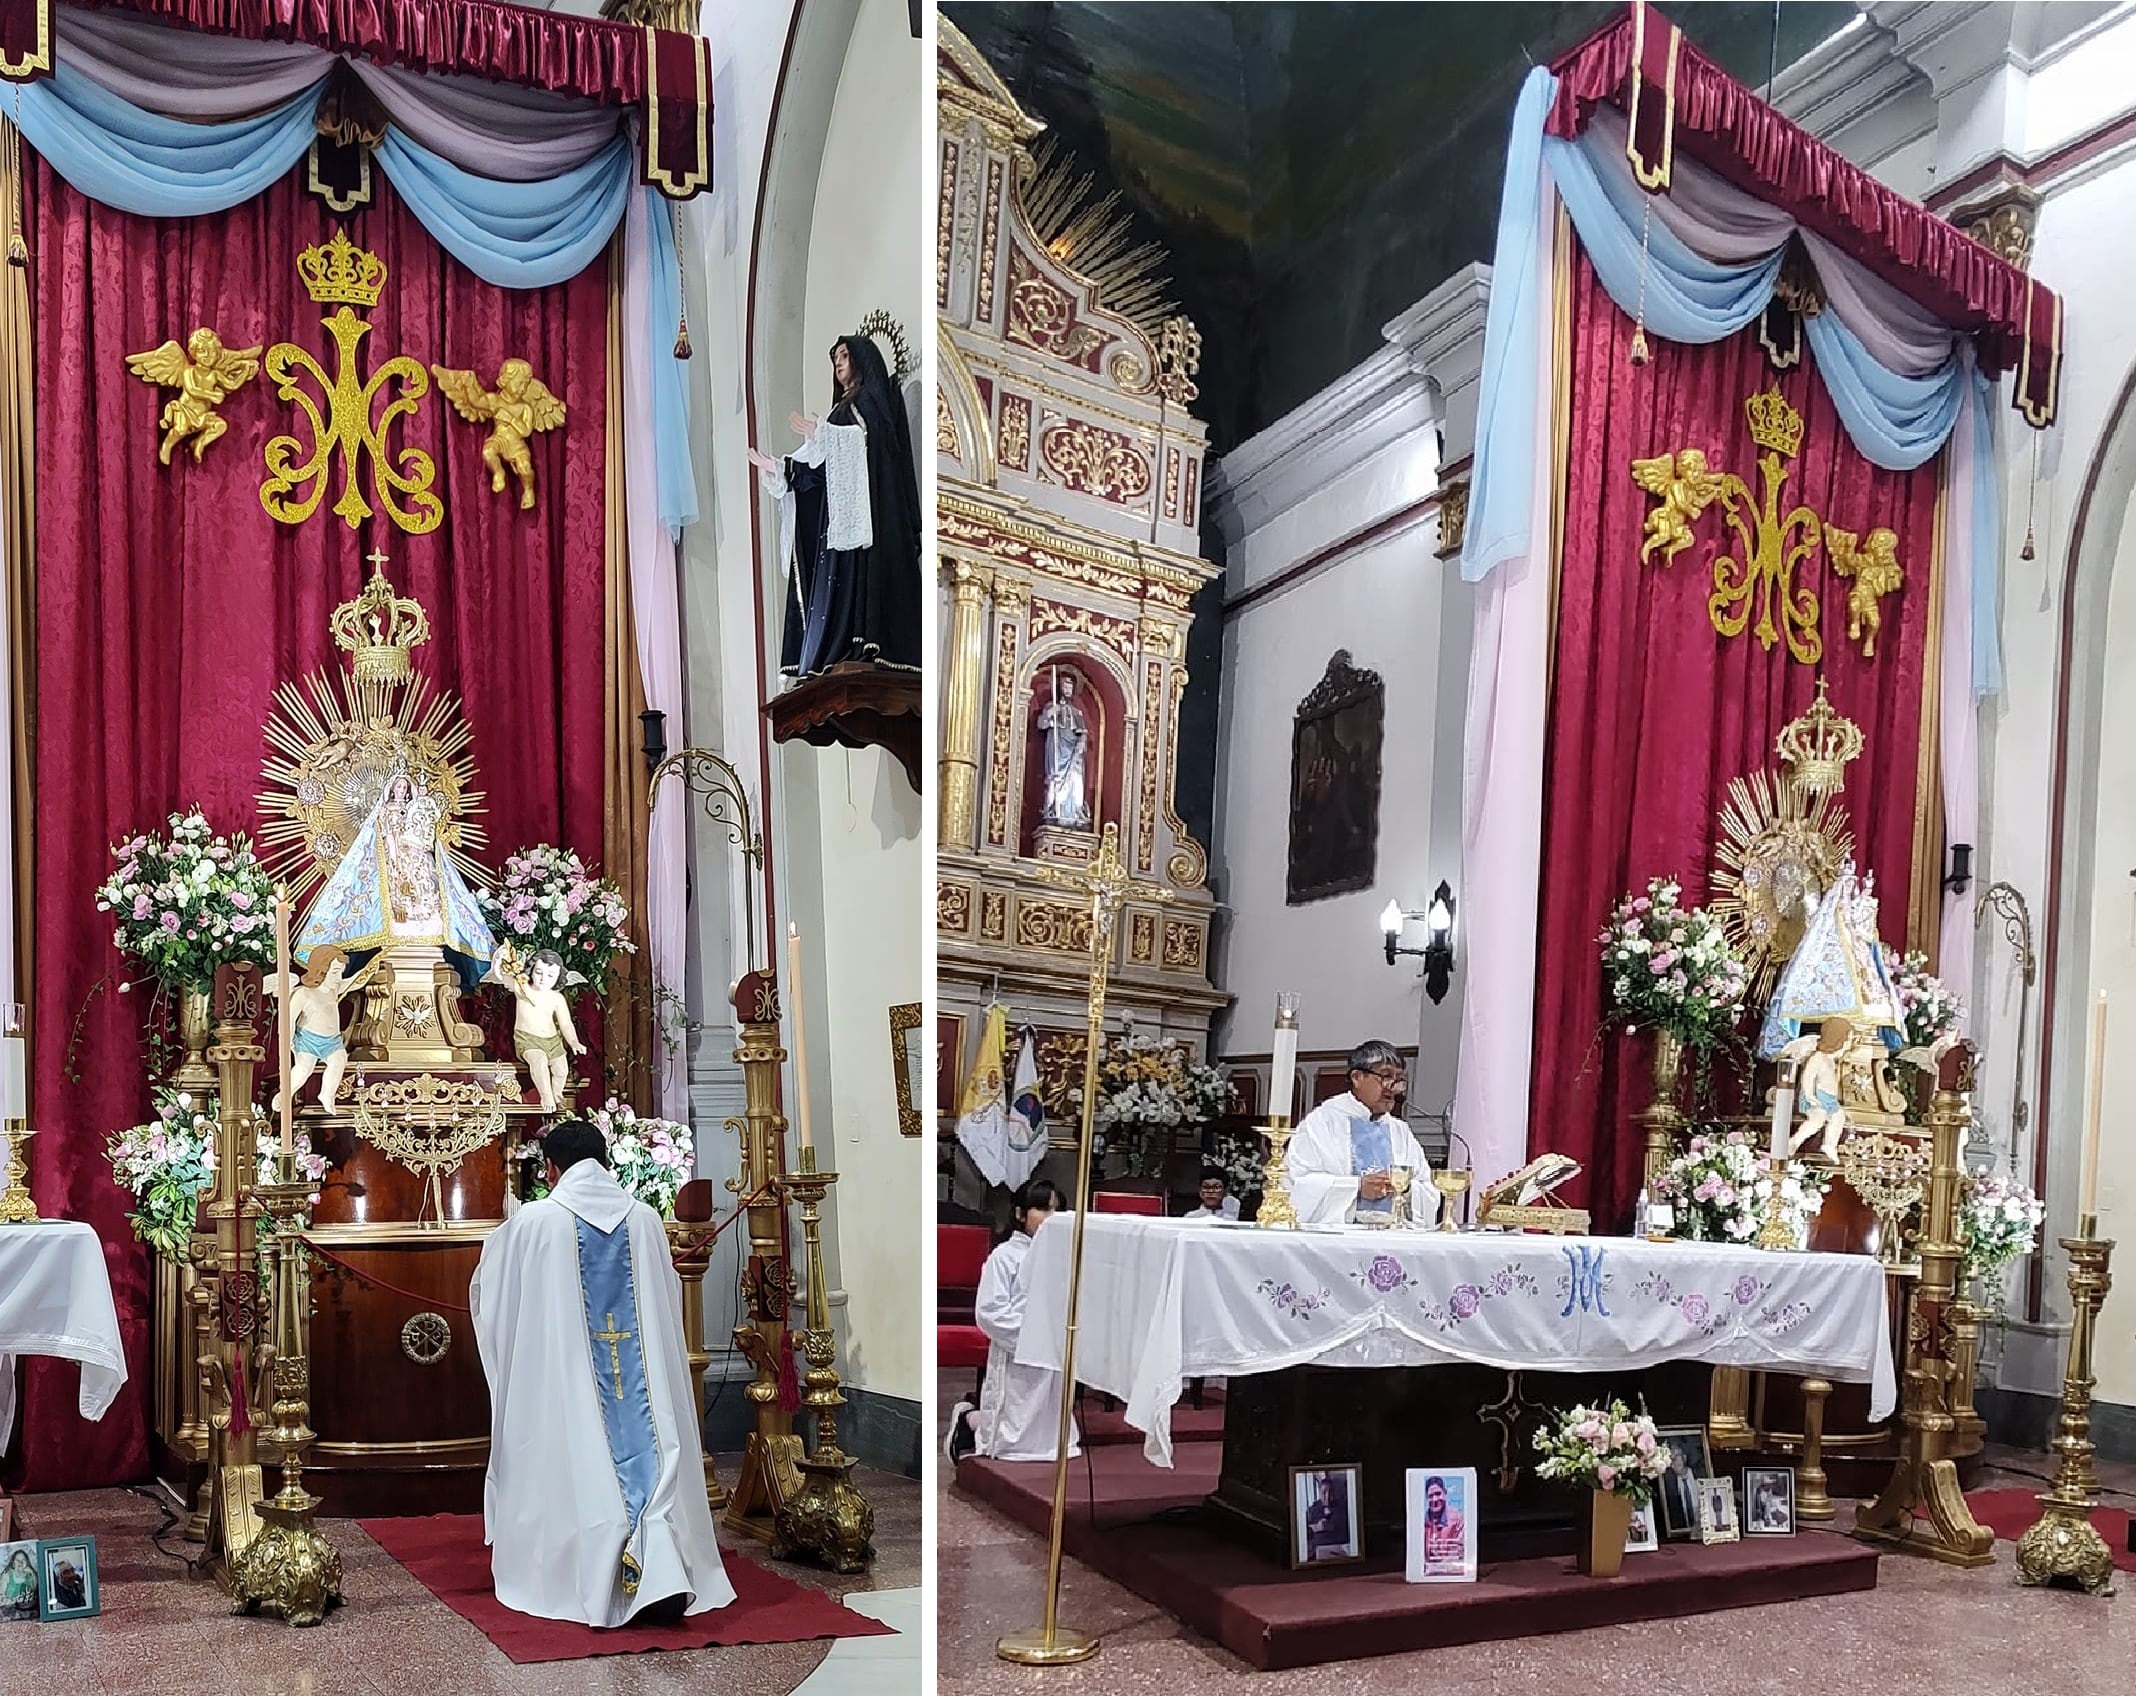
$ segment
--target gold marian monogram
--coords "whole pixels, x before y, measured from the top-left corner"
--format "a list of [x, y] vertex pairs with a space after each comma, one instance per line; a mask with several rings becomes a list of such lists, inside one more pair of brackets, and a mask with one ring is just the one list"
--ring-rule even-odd
[[1898, 591], [1904, 581], [1894, 531], [1873, 529], [1866, 541], [1819, 518], [1807, 504], [1780, 511], [1782, 493], [1803, 436], [1803, 420], [1775, 385], [1745, 401], [1744, 411], [1759, 454], [1762, 500], [1733, 472], [1711, 470], [1704, 452], [1691, 447], [1631, 462], [1632, 478], [1657, 502], [1647, 514], [1640, 559], [1650, 559], [1658, 548], [1664, 568], [1694, 541], [1693, 528], [1704, 510], [1717, 499], [1740, 546], [1740, 560], [1731, 552], [1716, 555], [1708, 607], [1712, 627], [1724, 637], [1740, 636], [1756, 620], [1754, 633], [1767, 651], [1783, 638], [1793, 659], [1814, 666], [1823, 656], [1819, 598], [1809, 584], [1796, 582], [1796, 568], [1821, 549], [1828, 551], [1836, 574], [1850, 581], [1848, 638], [1861, 643], [1865, 659], [1874, 657], [1881, 624], [1880, 597]]
[[[411, 446], [389, 454], [385, 439], [397, 418], [415, 413], [430, 384], [422, 363], [404, 354], [385, 361], [365, 380], [357, 366], [357, 348], [373, 326], [350, 307], [375, 308], [386, 278], [386, 265], [338, 231], [326, 246], [306, 248], [296, 261], [299, 274], [314, 301], [337, 309], [322, 321], [337, 349], [337, 367], [331, 379], [309, 351], [293, 343], [277, 343], [266, 353], [265, 368], [281, 399], [294, 402], [310, 423], [310, 446], [289, 434], [269, 441], [264, 456], [268, 477], [259, 490], [264, 509], [277, 521], [294, 525], [310, 517], [321, 503], [337, 448], [342, 459], [342, 492], [333, 509], [352, 529], [374, 512], [360, 485], [365, 460], [369, 458], [378, 501], [397, 528], [419, 534], [436, 529], [442, 520], [443, 502], [431, 490], [436, 468], [431, 456]], [[304, 377], [314, 380], [325, 401], [325, 414], [301, 385]], [[397, 380], [399, 389], [373, 419], [379, 397]]]

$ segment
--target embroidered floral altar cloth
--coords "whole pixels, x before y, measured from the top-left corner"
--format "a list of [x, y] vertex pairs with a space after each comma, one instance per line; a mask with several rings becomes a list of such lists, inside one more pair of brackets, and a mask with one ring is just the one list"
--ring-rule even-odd
[[[1605, 1373], [1685, 1360], [1870, 1383], [1873, 1420], [1888, 1416], [1898, 1399], [1884, 1274], [1872, 1256], [1770, 1253], [1745, 1246], [1596, 1238], [1349, 1229], [1295, 1232], [1093, 1214], [1087, 1221], [1076, 1364], [1078, 1381], [1121, 1399], [1152, 1464], [1172, 1465], [1170, 1413], [1188, 1377], [1266, 1373], [1303, 1365], [1393, 1367], [1465, 1362], [1509, 1370]], [[1028, 1259], [1019, 1364], [1060, 1369], [1073, 1217], [1059, 1213], [1039, 1230]]]

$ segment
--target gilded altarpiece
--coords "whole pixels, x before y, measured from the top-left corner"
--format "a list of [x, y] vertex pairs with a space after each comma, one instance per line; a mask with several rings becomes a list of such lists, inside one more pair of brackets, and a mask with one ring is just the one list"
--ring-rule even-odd
[[[1058, 1132], [1065, 1084], [1080, 1068], [1087, 986], [1087, 913], [1037, 874], [1041, 860], [1076, 860], [1106, 822], [1118, 822], [1131, 874], [1171, 888], [1168, 904], [1131, 904], [1122, 917], [1110, 1007], [1203, 1052], [1211, 1014], [1226, 1001], [1208, 977], [1213, 901], [1206, 888], [1207, 854], [1174, 812], [1179, 706], [1189, 678], [1184, 660], [1193, 595], [1218, 573], [1198, 552], [1206, 428], [1188, 412], [1199, 341], [1183, 318], [1152, 329], [1103, 308], [1098, 289], [1034, 228], [1022, 198], [1038, 171], [1030, 146], [1040, 131], [969, 43], [944, 20], [939, 50], [937, 515], [943, 629], [937, 910], [940, 1008], [970, 1037], [995, 994], [1043, 1033], [1042, 1086]], [[1073, 675], [1098, 729], [1091, 742], [1090, 831], [1034, 826], [1040, 774], [1035, 718], [1061, 677]]]

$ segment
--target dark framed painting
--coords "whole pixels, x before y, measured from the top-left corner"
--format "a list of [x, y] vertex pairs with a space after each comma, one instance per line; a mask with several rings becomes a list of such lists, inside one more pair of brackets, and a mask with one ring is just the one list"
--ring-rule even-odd
[[1375, 878], [1385, 705], [1384, 685], [1378, 674], [1353, 668], [1348, 650], [1335, 652], [1322, 679], [1297, 707], [1294, 724], [1286, 901], [1294, 906], [1372, 888]]

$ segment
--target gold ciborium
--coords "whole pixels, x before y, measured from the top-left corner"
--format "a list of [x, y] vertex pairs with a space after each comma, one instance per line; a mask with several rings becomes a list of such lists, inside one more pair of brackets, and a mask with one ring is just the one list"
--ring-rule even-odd
[[1409, 1199], [1409, 1193], [1413, 1182], [1414, 1174], [1410, 1168], [1396, 1167], [1390, 1171], [1389, 1176], [1392, 1193], [1392, 1207], [1389, 1223], [1392, 1228], [1407, 1228], [1412, 1222]]
[[1439, 1170], [1432, 1173], [1432, 1183], [1442, 1197], [1438, 1230], [1443, 1233], [1457, 1233], [1461, 1228], [1455, 1218], [1455, 1210], [1460, 1198], [1469, 1190], [1472, 1174], [1466, 1170]]

